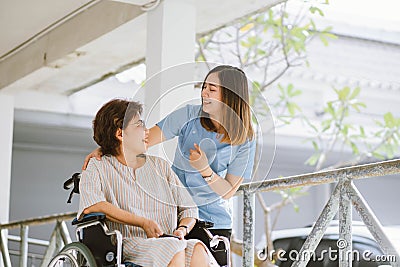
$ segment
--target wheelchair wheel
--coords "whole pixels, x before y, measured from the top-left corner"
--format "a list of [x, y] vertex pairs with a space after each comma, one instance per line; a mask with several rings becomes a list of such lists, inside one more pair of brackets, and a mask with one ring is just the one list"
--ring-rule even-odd
[[97, 267], [96, 262], [92, 254], [88, 248], [83, 243], [77, 242], [72, 242], [74, 243], [67, 244], [56, 257], [54, 257], [48, 266], [51, 267]]

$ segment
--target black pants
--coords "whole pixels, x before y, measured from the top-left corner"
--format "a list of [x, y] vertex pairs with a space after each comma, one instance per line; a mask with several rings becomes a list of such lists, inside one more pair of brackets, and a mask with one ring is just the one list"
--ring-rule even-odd
[[[210, 249], [210, 240], [207, 234], [203, 228], [198, 227], [194, 227], [190, 232], [185, 238], [188, 239], [198, 239], [202, 241], [209, 249], [212, 253], [214, 257], [217, 261], [220, 266], [224, 266], [227, 265], [227, 256], [225, 252], [225, 249], [224, 244], [220, 243], [217, 248]], [[208, 229], [211, 233], [213, 235], [217, 235], [226, 237], [230, 240], [231, 235], [232, 233], [232, 229]]]

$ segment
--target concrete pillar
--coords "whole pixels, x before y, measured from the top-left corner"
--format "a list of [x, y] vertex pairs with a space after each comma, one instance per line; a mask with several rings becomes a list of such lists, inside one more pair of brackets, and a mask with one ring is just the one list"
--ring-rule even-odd
[[9, 218], [10, 195], [11, 175], [12, 148], [13, 134], [14, 108], [14, 101], [12, 96], [0, 94], [0, 127], [1, 131], [0, 136], [0, 184], [1, 182], [0, 191], [0, 223], [8, 222]]
[[[14, 110], [14, 101], [13, 97], [8, 95], [0, 94], [0, 130], [1, 128], [0, 137], [0, 185], [0, 223], [5, 223], [9, 221], [10, 201], [11, 172], [12, 152], [13, 132]], [[0, 253], [0, 267], [3, 267], [3, 259]]]
[[[146, 82], [144, 91], [145, 105], [145, 116], [149, 126], [153, 126], [157, 122], [172, 111], [180, 107], [185, 105], [194, 98], [200, 98], [200, 90], [194, 90], [193, 82], [195, 69], [194, 64], [195, 42], [195, 26], [196, 14], [195, 5], [193, 0], [163, 0], [158, 7], [152, 10], [147, 13], [147, 30], [146, 65]], [[152, 151], [157, 154], [160, 153], [160, 146], [156, 146]], [[165, 146], [163, 150], [165, 153]]]

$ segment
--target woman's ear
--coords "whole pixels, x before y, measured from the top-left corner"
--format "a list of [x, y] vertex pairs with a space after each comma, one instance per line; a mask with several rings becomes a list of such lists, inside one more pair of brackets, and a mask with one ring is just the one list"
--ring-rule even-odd
[[123, 130], [120, 128], [118, 128], [116, 132], [115, 137], [122, 142], [123, 136]]

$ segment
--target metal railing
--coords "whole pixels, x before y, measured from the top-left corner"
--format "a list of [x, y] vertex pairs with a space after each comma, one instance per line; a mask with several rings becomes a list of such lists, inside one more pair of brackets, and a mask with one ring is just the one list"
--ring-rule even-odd
[[[400, 174], [400, 159], [393, 160], [344, 168], [282, 178], [253, 183], [243, 184], [239, 189], [238, 195], [243, 193], [243, 266], [249, 267], [254, 265], [254, 233], [255, 211], [255, 194], [258, 192], [264, 192], [285, 189], [302, 186], [310, 186], [337, 182], [337, 184], [330, 198], [319, 217], [314, 225], [312, 230], [298, 254], [303, 256], [305, 252], [314, 252], [334, 216], [339, 212], [339, 238], [345, 241], [346, 246], [339, 249], [339, 267], [351, 267], [352, 263], [351, 258], [343, 256], [352, 252], [352, 234], [351, 230], [352, 220], [352, 204], [373, 236], [385, 254], [393, 256], [392, 266], [400, 266], [400, 256], [384, 232], [381, 224], [355, 186], [352, 181], [358, 179], [377, 177], [394, 174]], [[292, 266], [301, 267], [306, 266], [310, 259], [306, 258], [294, 262]]]
[[[384, 232], [381, 224], [355, 186], [352, 180], [376, 177], [393, 174], [400, 174], [400, 160], [387, 161], [313, 173], [269, 180], [261, 182], [255, 182], [241, 185], [236, 195], [243, 194], [243, 266], [249, 267], [254, 265], [254, 233], [255, 211], [255, 194], [257, 193], [303, 186], [310, 186], [331, 183], [337, 183], [335, 188], [328, 202], [314, 225], [299, 254], [305, 251], [315, 251], [332, 219], [339, 211], [339, 238], [346, 241], [347, 246], [339, 249], [339, 267], [351, 267], [352, 263], [350, 259], [342, 256], [352, 251], [352, 237], [351, 233], [352, 217], [352, 204], [385, 254], [394, 256], [395, 260], [391, 262], [391, 266], [400, 266], [399, 262], [400, 256]], [[64, 244], [72, 242], [65, 222], [75, 217], [76, 213], [61, 214], [18, 221], [0, 225], [0, 243], [4, 266], [11, 267], [11, 262], [7, 244], [9, 238], [6, 231], [19, 227], [21, 235], [20, 240], [20, 267], [27, 267], [28, 245], [33, 240], [27, 237], [29, 226], [56, 223], [41, 266], [47, 266], [53, 254], [59, 250]], [[306, 266], [309, 259], [294, 262], [291, 266]]]
[[[11, 262], [10, 253], [8, 247], [8, 240], [19, 240], [20, 244], [20, 250], [19, 267], [27, 267], [28, 259], [28, 244], [47, 245], [47, 248], [43, 258], [41, 266], [46, 267], [55, 253], [59, 251], [64, 245], [72, 242], [65, 221], [70, 220], [76, 217], [76, 212], [69, 212], [71, 213], [58, 214], [12, 222], [4, 224], [0, 224], [0, 246], [4, 267], [12, 267]], [[35, 226], [48, 224], [55, 223], [55, 226], [48, 243], [44, 242], [41, 240], [32, 239], [28, 237], [29, 229], [30, 226]], [[20, 231], [20, 238], [15, 238], [8, 235], [8, 230], [14, 229], [19, 227]]]

